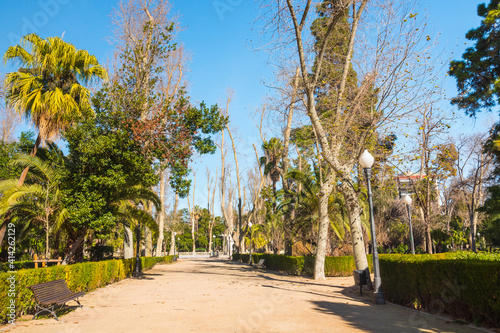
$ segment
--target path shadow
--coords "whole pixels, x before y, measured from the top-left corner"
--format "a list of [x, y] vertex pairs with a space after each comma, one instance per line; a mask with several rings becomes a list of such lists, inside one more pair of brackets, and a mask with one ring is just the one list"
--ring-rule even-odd
[[450, 322], [445, 321], [427, 314], [415, 311], [395, 308], [393, 305], [376, 305], [370, 304], [361, 305], [340, 300], [341, 301], [310, 301], [316, 306], [314, 310], [330, 315], [338, 316], [348, 322], [352, 327], [363, 330], [364, 332], [383, 333], [417, 333], [429, 331], [436, 331], [441, 332], [445, 331], [450, 332], [454, 329]]

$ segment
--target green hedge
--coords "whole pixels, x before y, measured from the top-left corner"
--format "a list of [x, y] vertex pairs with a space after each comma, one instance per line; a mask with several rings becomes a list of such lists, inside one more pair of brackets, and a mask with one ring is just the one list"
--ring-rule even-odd
[[[34, 268], [34, 266], [35, 266], [33, 261], [17, 261], [13, 263], [16, 270], [23, 269], [27, 269]], [[11, 270], [10, 267], [10, 263], [8, 262], [4, 262], [6, 263], [0, 263], [0, 272], [7, 272]], [[41, 263], [38, 265], [41, 266]], [[55, 265], [57, 264], [55, 263], [54, 263]]]
[[[11, 284], [8, 278], [15, 277], [15, 311], [16, 317], [33, 311], [35, 307], [35, 303], [32, 291], [26, 287], [36, 284], [52, 281], [58, 279], [65, 279], [70, 290], [77, 292], [83, 291], [88, 292], [131, 276], [134, 268], [136, 259], [132, 259], [110, 260], [98, 262], [91, 262], [62, 266], [54, 266], [45, 268], [31, 269], [22, 269], [13, 274], [7, 273], [0, 273], [0, 323], [5, 323], [9, 320], [8, 315], [8, 306], [11, 299], [9, 293]], [[170, 263], [174, 261], [174, 256], [167, 256], [163, 257], [141, 257], [142, 270], [147, 270], [159, 263]]]
[[[283, 272], [292, 275], [301, 275], [312, 276], [314, 272], [314, 267], [315, 257], [310, 256], [306, 257], [288, 256], [283, 255], [265, 254], [258, 253], [252, 255], [253, 262], [256, 263], [261, 259], [265, 259], [266, 268], [280, 272]], [[340, 257], [325, 257], [325, 276], [331, 277], [344, 276], [352, 276], [352, 272], [356, 269], [354, 259], [352, 256], [344, 256]], [[249, 254], [233, 254], [233, 260], [249, 263]], [[372, 257], [367, 255], [370, 269], [372, 271]]]
[[[500, 327], [500, 260], [486, 256], [480, 261], [481, 256], [464, 254], [460, 254], [406, 256], [402, 255], [385, 255], [380, 257], [380, 266], [383, 292], [387, 300], [399, 304], [416, 308], [423, 308], [433, 313], [446, 313], [458, 318], [473, 322]], [[473, 259], [448, 259], [466, 257]]]

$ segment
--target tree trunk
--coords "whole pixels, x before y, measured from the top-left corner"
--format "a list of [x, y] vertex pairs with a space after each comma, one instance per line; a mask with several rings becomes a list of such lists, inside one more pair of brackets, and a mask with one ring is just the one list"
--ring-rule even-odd
[[81, 247], [85, 238], [86, 234], [86, 231], [85, 231], [79, 236], [78, 236], [74, 243], [72, 245], [70, 250], [62, 262], [62, 265], [66, 265], [69, 264], [75, 255], [78, 249], [81, 249]]
[[318, 208], [318, 218], [319, 222], [318, 239], [315, 261], [314, 279], [317, 280], [325, 279], [325, 274], [324, 270], [328, 232], [330, 224], [328, 213], [328, 200], [331, 193], [333, 189], [333, 185], [336, 179], [334, 174], [332, 172], [321, 186], [319, 195]]
[[145, 246], [145, 251], [144, 256], [149, 257], [153, 256], [152, 255], [152, 243], [153, 245], [152, 237], [152, 233], [150, 229], [146, 226], [144, 228]]
[[46, 223], [46, 248], [45, 259], [50, 259], [50, 255], [49, 238], [49, 222], [47, 218]]
[[471, 248], [472, 252], [477, 252], [476, 245], [476, 238], [477, 218], [477, 212], [474, 212], [470, 214], [470, 230], [471, 244]]
[[[170, 247], [168, 255], [170, 256], [174, 255], [175, 249], [175, 234], [172, 226], [171, 231], [171, 238]], [[175, 200], [174, 207], [171, 224], [173, 225], [176, 221], [177, 217], [177, 210], [179, 198], [177, 191], [175, 194]]]
[[426, 249], [428, 254], [433, 254], [432, 240], [431, 235], [431, 229], [429, 224], [426, 220], [425, 223], [425, 231]]
[[209, 247], [208, 252], [212, 253], [210, 252], [212, 252], [212, 231], [213, 230], [209, 229]]
[[324, 193], [327, 191], [321, 191], [319, 199], [318, 209], [319, 211], [318, 217], [319, 221], [318, 244], [317, 247], [315, 260], [314, 279], [317, 280], [325, 279], [325, 270], [324, 272], [326, 251], [327, 237], [329, 225], [328, 208], [328, 201], [329, 193]]
[[123, 244], [124, 248], [124, 259], [127, 259], [134, 258], [134, 253], [133, 246], [134, 248], [133, 241], [133, 236], [131, 228], [128, 226], [124, 226], [125, 235]]
[[161, 205], [158, 220], [158, 226], [159, 230], [157, 242], [155, 255], [158, 257], [163, 255], [164, 228], [165, 226], [165, 194], [166, 180], [167, 172], [165, 168], [160, 174], [160, 201]]
[[358, 199], [357, 195], [354, 190], [345, 183], [341, 190], [345, 200], [346, 210], [349, 218], [353, 250], [354, 258], [357, 270], [368, 270], [368, 263], [365, 248], [362, 225], [360, 216], [362, 211]]

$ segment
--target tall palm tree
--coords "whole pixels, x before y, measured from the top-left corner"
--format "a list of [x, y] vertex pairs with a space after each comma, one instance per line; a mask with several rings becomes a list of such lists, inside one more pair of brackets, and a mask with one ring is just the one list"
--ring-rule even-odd
[[264, 174], [270, 177], [273, 187], [274, 200], [273, 207], [273, 212], [277, 211], [276, 210], [276, 203], [277, 199], [276, 184], [280, 179], [283, 172], [280, 166], [281, 158], [283, 147], [282, 142], [280, 139], [273, 137], [268, 141], [263, 143], [262, 148], [264, 150], [265, 156], [260, 157], [260, 164], [264, 169]]
[[[12, 46], [6, 51], [3, 57], [5, 62], [16, 61], [22, 66], [16, 71], [7, 74], [5, 79], [6, 101], [16, 112], [32, 122], [39, 132], [36, 142], [31, 155], [34, 156], [42, 140], [53, 138], [66, 128], [83, 116], [92, 114], [89, 89], [83, 86], [93, 80], [99, 78], [103, 79], [107, 77], [106, 71], [98, 62], [95, 56], [91, 55], [85, 50], [79, 50], [73, 45], [57, 37], [51, 37], [44, 39], [35, 34], [28, 34], [22, 38], [20, 45]], [[26, 174], [25, 171], [19, 181], [21, 186], [24, 181]]]
[[[89, 115], [93, 113], [90, 101], [90, 91], [82, 85], [99, 78], [103, 79], [107, 78], [107, 72], [98, 62], [95, 56], [91, 55], [85, 50], [81, 50], [57, 37], [51, 37], [44, 39], [33, 33], [23, 37], [20, 44], [8, 48], [3, 57], [5, 62], [13, 61], [20, 63], [21, 67], [16, 71], [7, 74], [5, 80], [6, 102], [19, 114], [32, 122], [39, 132], [36, 142], [30, 155], [34, 157], [42, 140], [53, 138], [84, 115]], [[29, 168], [25, 167], [19, 179], [18, 186], [23, 184]], [[5, 220], [0, 230], [0, 245], [3, 240], [6, 229]]]

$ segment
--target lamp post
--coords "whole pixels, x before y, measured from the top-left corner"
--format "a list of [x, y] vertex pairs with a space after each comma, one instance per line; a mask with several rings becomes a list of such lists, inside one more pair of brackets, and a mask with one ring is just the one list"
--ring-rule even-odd
[[249, 220], [248, 226], [250, 231], [250, 241], [249, 258], [249, 264], [252, 265], [252, 232], [251, 227], [252, 229], [252, 224]]
[[373, 265], [374, 275], [374, 298], [373, 300], [375, 304], [385, 304], [385, 301], [383, 293], [381, 289], [381, 281], [379, 263], [375, 227], [373, 213], [373, 207], [371, 185], [371, 169], [374, 162], [374, 158], [366, 149], [359, 158], [359, 162], [363, 168], [365, 172], [367, 183], [368, 197], [370, 216], [370, 222], [372, 242]]
[[140, 258], [140, 223], [138, 223], [136, 227], [136, 260], [133, 275], [135, 277], [139, 277], [141, 274], [141, 270], [142, 270]]
[[409, 223], [410, 231], [410, 235], [411, 247], [412, 255], [415, 255], [415, 251], [413, 234], [411, 216], [411, 206], [412, 200], [410, 196], [409, 195], [405, 195], [403, 199], [404, 202], [407, 206]]

